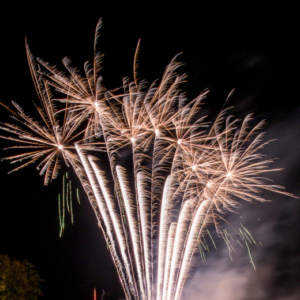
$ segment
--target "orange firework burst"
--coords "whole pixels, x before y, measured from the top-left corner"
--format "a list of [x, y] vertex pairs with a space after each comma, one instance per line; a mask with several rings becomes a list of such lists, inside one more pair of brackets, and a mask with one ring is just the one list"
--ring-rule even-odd
[[[248, 115], [243, 121], [227, 115], [228, 109], [222, 109], [215, 121], [211, 124], [200, 110], [208, 93], [207, 89], [190, 102], [179, 88], [187, 77], [176, 73], [181, 64], [174, 58], [167, 67], [161, 81], [147, 87], [146, 81], [138, 81], [137, 66], [138, 45], [134, 62], [134, 82], [124, 78], [122, 87], [108, 92], [102, 84], [102, 78], [99, 74], [102, 56], [96, 49], [101, 22], [96, 27], [93, 64], [85, 63], [85, 76], [80, 76], [76, 69], [71, 67], [68, 58], [63, 61], [70, 75], [66, 75], [42, 60], [36, 63], [27, 45], [29, 65], [42, 108], [36, 107], [44, 123], [39, 123], [28, 117], [14, 101], [13, 117], [21, 126], [5, 123], [0, 128], [14, 136], [1, 137], [23, 144], [12, 148], [28, 149], [32, 151], [5, 158], [13, 163], [28, 160], [13, 171], [43, 158], [38, 167], [45, 176], [45, 184], [56, 177], [59, 167], [59, 157], [72, 166], [79, 177], [95, 212], [114, 262], [127, 299], [156, 300], [179, 300], [192, 263], [192, 259], [200, 242], [206, 248], [202, 240], [209, 224], [214, 223], [218, 227], [218, 214], [224, 211], [233, 211], [241, 201], [267, 201], [260, 192], [266, 190], [290, 196], [281, 186], [266, 183], [263, 173], [280, 170], [269, 168], [270, 159], [265, 159], [259, 151], [269, 142], [262, 142], [263, 135], [260, 131], [265, 123], [259, 123], [251, 129], [250, 122], [253, 115]], [[90, 156], [93, 150], [106, 151], [111, 174], [102, 163], [103, 157]], [[53, 87], [62, 95], [53, 99], [50, 91]], [[55, 101], [66, 103], [64, 109], [57, 111]], [[231, 251], [228, 234], [219, 232], [227, 242]], [[247, 230], [243, 227], [248, 240], [253, 240]], [[114, 193], [108, 179], [113, 179]], [[59, 127], [59, 120], [64, 115], [63, 121]], [[82, 133], [83, 137], [79, 144], [78, 138]], [[247, 243], [244, 234], [242, 240]]]

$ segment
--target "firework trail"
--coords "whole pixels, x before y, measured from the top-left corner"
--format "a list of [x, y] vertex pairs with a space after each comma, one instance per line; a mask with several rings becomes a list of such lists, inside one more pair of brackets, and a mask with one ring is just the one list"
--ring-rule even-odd
[[[68, 172], [66, 172], [64, 176], [63, 174], [62, 185], [62, 193], [58, 195], [58, 209], [59, 215], [60, 233], [59, 235], [61, 238], [65, 228], [65, 206], [67, 206], [67, 210], [70, 216], [70, 220], [72, 225], [74, 223], [74, 219], [72, 190], [72, 182], [68, 174]], [[78, 201], [79, 199], [79, 191], [77, 187], [77, 191]], [[62, 196], [62, 204], [61, 201], [61, 194]], [[65, 184], [66, 182], [67, 180], [67, 184]]]
[[[44, 157], [38, 167], [45, 176], [45, 184], [57, 177], [60, 156], [76, 172], [94, 210], [110, 251], [127, 299], [156, 300], [179, 300], [197, 249], [202, 255], [208, 250], [205, 234], [212, 238], [207, 227], [214, 222], [218, 233], [225, 241], [231, 254], [230, 234], [219, 229], [220, 212], [234, 210], [241, 201], [266, 201], [258, 192], [266, 190], [293, 196], [283, 191], [281, 186], [267, 184], [263, 173], [280, 170], [269, 168], [270, 159], [266, 160], [258, 151], [269, 142], [262, 142], [264, 121], [251, 128], [252, 114], [241, 121], [228, 114], [228, 108], [222, 110], [214, 122], [208, 122], [206, 116], [201, 115], [201, 108], [209, 90], [203, 92], [193, 100], [188, 100], [180, 88], [187, 76], [177, 74], [177, 70], [181, 65], [175, 57], [167, 67], [160, 82], [156, 81], [148, 88], [145, 81], [138, 80], [137, 65], [138, 45], [134, 61], [134, 81], [124, 78], [122, 88], [108, 91], [104, 88], [100, 74], [102, 56], [97, 49], [101, 20], [97, 25], [94, 44], [94, 60], [92, 64], [86, 62], [84, 66], [85, 76], [81, 76], [66, 57], [63, 61], [68, 73], [67, 75], [40, 59], [36, 62], [27, 45], [27, 55], [33, 79], [42, 107], [37, 109], [45, 125], [39, 123], [28, 117], [18, 105], [14, 103], [15, 111], [9, 109], [20, 126], [8, 123], [2, 124], [1, 129], [13, 135], [4, 138], [23, 144], [12, 148], [23, 149], [29, 148], [33, 151], [7, 157], [13, 163], [28, 159], [27, 163], [22, 164], [17, 170]], [[63, 189], [63, 195], [59, 199], [59, 207], [61, 234], [64, 226], [65, 208], [69, 211], [73, 220], [71, 181]], [[249, 244], [256, 243], [246, 228], [241, 224], [239, 244], [249, 250]], [[102, 162], [105, 154], [95, 155], [95, 151], [106, 152], [111, 172]], [[50, 90], [54, 88], [61, 96], [54, 99]], [[54, 105], [65, 105], [59, 111]], [[80, 204], [78, 188], [77, 199]]]

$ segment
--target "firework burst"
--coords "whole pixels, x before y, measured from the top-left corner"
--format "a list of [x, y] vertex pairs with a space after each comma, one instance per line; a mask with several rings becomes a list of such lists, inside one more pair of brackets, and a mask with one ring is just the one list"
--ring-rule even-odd
[[[268, 167], [272, 160], [266, 159], [258, 151], [268, 143], [263, 143], [262, 122], [250, 129], [251, 114], [242, 121], [227, 115], [229, 109], [223, 109], [214, 122], [210, 123], [200, 110], [208, 93], [207, 89], [190, 102], [180, 88], [187, 76], [176, 74], [180, 65], [175, 57], [167, 67], [161, 81], [147, 87], [146, 82], [137, 80], [137, 62], [138, 46], [134, 61], [134, 82], [124, 78], [123, 87], [107, 92], [102, 84], [102, 78], [99, 74], [101, 67], [101, 55], [96, 49], [101, 22], [96, 27], [93, 64], [85, 63], [85, 78], [72, 66], [67, 58], [63, 62], [70, 75], [65, 74], [41, 59], [37, 65], [27, 46], [27, 54], [34, 83], [43, 107], [37, 108], [44, 122], [45, 127], [29, 118], [17, 104], [13, 103], [17, 111], [12, 111], [14, 120], [18, 121], [27, 131], [16, 125], [6, 123], [0, 128], [18, 137], [3, 137], [25, 145], [16, 147], [20, 149], [29, 148], [33, 151], [6, 158], [15, 162], [29, 159], [15, 171], [45, 156], [38, 167], [45, 176], [45, 184], [56, 177], [59, 167], [58, 158], [61, 154], [66, 163], [71, 165], [80, 179], [95, 212], [114, 262], [127, 299], [156, 300], [179, 300], [191, 267], [193, 258], [198, 248], [206, 249], [204, 235], [209, 233], [207, 226], [212, 223], [216, 225], [219, 235], [224, 236], [229, 246], [228, 234], [220, 231], [218, 227], [219, 214], [225, 211], [233, 211], [241, 201], [267, 201], [258, 193], [264, 189], [290, 196], [280, 186], [267, 184], [261, 174], [275, 170]], [[107, 176], [108, 171], [101, 162], [103, 156], [96, 157], [91, 155], [91, 150], [106, 151], [112, 176]], [[60, 115], [64, 115], [63, 125], [59, 126], [57, 109], [54, 104], [55, 100], [66, 104]], [[74, 142], [82, 132], [77, 129], [85, 124], [83, 141]], [[50, 92], [53, 87], [62, 95], [53, 99]], [[252, 238], [248, 232], [242, 235], [242, 241]]]
[[7, 108], [11, 113], [14, 120], [18, 124], [2, 123], [1, 129], [13, 135], [14, 136], [2, 136], [0, 137], [22, 144], [5, 149], [21, 149], [30, 151], [20, 154], [7, 157], [4, 160], [9, 160], [13, 163], [20, 163], [22, 164], [10, 172], [16, 171], [36, 161], [41, 160], [37, 167], [41, 175], [45, 174], [44, 179], [44, 183], [46, 186], [49, 182], [57, 177], [60, 166], [60, 157], [63, 157], [65, 163], [69, 166], [71, 160], [75, 159], [74, 153], [70, 150], [74, 149], [73, 141], [79, 136], [76, 134], [77, 126], [68, 124], [68, 119], [72, 117], [72, 113], [66, 112], [62, 126], [60, 126], [57, 117], [57, 110], [53, 101], [51, 92], [48, 84], [38, 73], [39, 68], [36, 64], [27, 44], [26, 45], [27, 55], [30, 69], [37, 93], [39, 97], [42, 107], [35, 105], [43, 123], [38, 122], [28, 116], [19, 105], [12, 101], [14, 109], [11, 109], [2, 103], [0, 104]]

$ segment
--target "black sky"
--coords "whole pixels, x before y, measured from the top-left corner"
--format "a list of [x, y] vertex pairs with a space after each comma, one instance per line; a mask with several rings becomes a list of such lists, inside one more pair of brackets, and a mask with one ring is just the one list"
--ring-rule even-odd
[[[176, 54], [183, 52], [180, 58], [185, 64], [182, 72], [187, 72], [189, 79], [185, 87], [191, 98], [205, 88], [212, 90], [206, 102], [205, 111], [213, 116], [221, 107], [231, 89], [236, 89], [230, 103], [235, 106], [233, 113], [242, 117], [251, 112], [255, 113], [255, 120], [268, 119], [267, 138], [279, 138], [264, 152], [272, 157], [280, 157], [275, 166], [285, 167], [283, 173], [272, 176], [277, 184], [285, 185], [288, 191], [300, 195], [299, 181], [300, 145], [298, 78], [299, 55], [298, 38], [299, 22], [296, 17], [296, 7], [274, 6], [264, 9], [246, 4], [236, 7], [221, 7], [214, 3], [208, 6], [199, 2], [197, 6], [185, 4], [178, 7], [151, 3], [141, 3], [136, 6], [127, 3], [120, 6], [116, 1], [105, 5], [100, 1], [66, 5], [62, 1], [58, 3], [50, 2], [36, 6], [11, 3], [1, 9], [0, 18], [1, 42], [1, 101], [16, 100], [29, 114], [35, 114], [32, 100], [37, 101], [26, 58], [24, 40], [26, 35], [33, 54], [62, 68], [61, 60], [68, 55], [76, 66], [82, 67], [85, 61], [92, 58], [94, 31], [99, 18], [103, 18], [100, 43], [100, 50], [105, 54], [103, 69], [104, 80], [108, 88], [120, 87], [124, 76], [132, 77], [133, 58], [137, 42], [141, 37], [140, 64], [140, 77], [149, 81], [160, 78], [165, 67]], [[1, 193], [0, 228], [1, 232], [0, 253], [10, 255], [20, 260], [27, 259], [34, 264], [44, 281], [42, 287], [44, 299], [69, 300], [92, 300], [93, 289], [110, 291], [113, 300], [124, 296], [114, 267], [90, 205], [81, 188], [82, 205], [75, 205], [75, 226], [68, 224], [64, 236], [60, 240], [57, 201], [57, 196], [61, 188], [61, 177], [47, 187], [43, 187], [43, 179], [32, 166], [11, 175], [6, 174], [13, 167], [3, 161], [0, 165]], [[256, 255], [258, 266], [269, 259], [276, 262], [276, 271], [279, 275], [261, 287], [266, 292], [261, 296], [254, 298], [236, 295], [237, 300], [263, 299], [300, 299], [296, 287], [300, 282], [299, 276], [296, 271], [300, 267], [299, 220], [300, 207], [298, 201], [269, 194], [269, 199], [274, 199], [273, 203], [264, 204], [257, 210], [247, 207], [256, 221], [259, 210], [265, 218], [263, 227], [255, 227], [246, 209], [242, 210], [248, 225], [267, 245]], [[9, 114], [0, 107], [0, 121], [9, 121]], [[226, 262], [218, 273], [226, 275], [226, 270], [232, 268]], [[0, 140], [1, 149], [9, 145], [8, 141]], [[270, 290], [277, 290], [279, 284], [282, 291], [271, 295]], [[0, 150], [0, 156], [5, 157], [10, 153]], [[74, 173], [71, 178], [80, 186]], [[224, 259], [218, 254], [216, 258], [222, 263]], [[247, 275], [251, 282], [255, 282], [252, 277]], [[263, 275], [258, 270], [258, 278]]]

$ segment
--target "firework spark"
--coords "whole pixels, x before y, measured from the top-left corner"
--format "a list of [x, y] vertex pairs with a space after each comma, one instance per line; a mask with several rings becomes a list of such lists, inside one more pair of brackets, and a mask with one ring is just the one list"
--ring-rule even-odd
[[[134, 62], [134, 82], [124, 78], [123, 87], [107, 92], [102, 84], [100, 73], [102, 56], [96, 49], [101, 22], [97, 25], [94, 46], [94, 60], [92, 66], [87, 62], [85, 66], [85, 77], [80, 76], [79, 72], [71, 66], [68, 58], [63, 61], [70, 75], [67, 75], [41, 60], [37, 64], [27, 46], [30, 69], [37, 92], [43, 107], [37, 108], [46, 126], [41, 125], [29, 118], [17, 104], [13, 103], [17, 111], [12, 111], [14, 119], [30, 131], [6, 122], [1, 129], [18, 137], [2, 137], [25, 145], [18, 149], [29, 148], [33, 151], [5, 158], [17, 162], [28, 159], [27, 163], [20, 166], [17, 170], [45, 156], [44, 160], [38, 166], [45, 175], [45, 184], [56, 177], [59, 167], [58, 156], [62, 155], [66, 163], [74, 168], [92, 205], [112, 256], [127, 299], [156, 300], [179, 300], [197, 249], [203, 254], [208, 248], [204, 235], [211, 236], [207, 228], [209, 224], [214, 223], [220, 236], [224, 238], [231, 256], [232, 249], [229, 233], [219, 230], [219, 212], [235, 210], [240, 201], [267, 201], [258, 192], [266, 190], [293, 196], [283, 191], [281, 186], [267, 184], [261, 174], [280, 169], [269, 169], [271, 161], [258, 152], [269, 142], [262, 143], [263, 133], [259, 133], [265, 122], [259, 123], [251, 129], [252, 114], [241, 121], [231, 116], [226, 116], [229, 109], [223, 109], [213, 123], [208, 122], [206, 116], [201, 115], [201, 108], [209, 90], [204, 91], [196, 98], [190, 101], [180, 89], [181, 84], [186, 80], [186, 76], [176, 74], [179, 66], [176, 56], [167, 67], [161, 81], [155, 82], [148, 88], [145, 81], [139, 81], [137, 74], [137, 50]], [[62, 194], [62, 209], [59, 196], [60, 226], [64, 227], [65, 203], [73, 219], [71, 185], [70, 181]], [[255, 243], [250, 233], [241, 224], [240, 237], [249, 252], [249, 243]], [[91, 156], [90, 151], [106, 151], [111, 173], [101, 164], [102, 157]], [[63, 126], [58, 126], [58, 111], [54, 106], [55, 101], [65, 103]], [[63, 96], [53, 99], [50, 92], [53, 87]], [[82, 132], [77, 129], [85, 125], [82, 142], [74, 141]], [[112, 185], [107, 178], [112, 178]]]
[[14, 136], [1, 136], [1, 138], [10, 140], [22, 144], [5, 149], [27, 149], [31, 151], [20, 154], [11, 156], [4, 158], [5, 160], [9, 160], [13, 163], [21, 163], [21, 165], [10, 172], [16, 171], [41, 159], [43, 160], [38, 164], [37, 169], [40, 170], [40, 175], [45, 174], [44, 179], [44, 184], [47, 185], [49, 181], [57, 178], [58, 172], [60, 168], [60, 157], [62, 157], [68, 167], [71, 160], [76, 160], [76, 155], [72, 149], [74, 149], [74, 142], [82, 132], [76, 132], [79, 127], [75, 124], [70, 124], [69, 119], [73, 119], [73, 112], [66, 111], [61, 127], [57, 118], [57, 109], [53, 101], [48, 82], [39, 74], [38, 70], [40, 69], [37, 65], [31, 53], [27, 44], [26, 45], [27, 55], [30, 69], [32, 76], [42, 107], [35, 105], [43, 123], [38, 122], [29, 117], [18, 104], [12, 101], [15, 111], [0, 102], [0, 104], [9, 110], [12, 114], [12, 118], [19, 124], [1, 123], [1, 129], [13, 135]]

